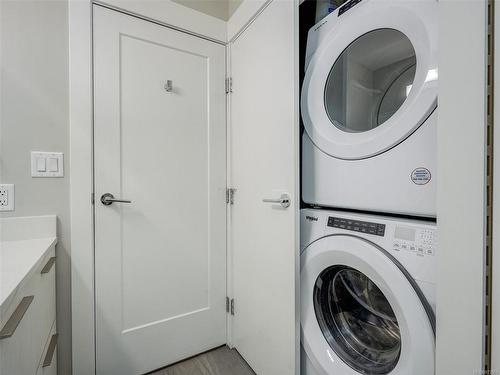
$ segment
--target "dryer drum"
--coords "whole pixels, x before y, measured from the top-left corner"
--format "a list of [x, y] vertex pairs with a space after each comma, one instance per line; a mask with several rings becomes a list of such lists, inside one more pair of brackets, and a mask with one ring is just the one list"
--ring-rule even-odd
[[397, 365], [401, 351], [401, 334], [395, 314], [386, 298], [377, 286], [365, 275], [356, 269], [341, 265], [327, 267], [318, 277], [315, 284], [313, 296], [315, 313], [322, 332], [329, 345], [342, 360], [353, 369], [363, 374], [385, 375], [391, 372]]

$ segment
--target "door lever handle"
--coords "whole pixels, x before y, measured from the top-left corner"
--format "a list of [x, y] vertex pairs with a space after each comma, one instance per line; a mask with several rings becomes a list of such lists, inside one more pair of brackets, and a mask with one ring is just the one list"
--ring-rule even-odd
[[290, 205], [291, 204], [290, 197], [287, 193], [283, 193], [278, 199], [263, 199], [262, 201], [266, 203], [280, 204], [283, 208], [288, 208]]
[[106, 193], [102, 195], [100, 200], [102, 204], [108, 206], [112, 204], [113, 203], [132, 203], [132, 201], [131, 200], [119, 199], [115, 198], [112, 193]]

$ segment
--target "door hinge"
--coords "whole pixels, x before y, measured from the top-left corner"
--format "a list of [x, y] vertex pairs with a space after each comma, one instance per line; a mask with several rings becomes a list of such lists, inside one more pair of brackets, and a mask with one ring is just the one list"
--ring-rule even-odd
[[95, 194], [93, 193], [91, 193], [91, 204], [94, 205], [95, 203]]
[[227, 188], [226, 191], [226, 203], [230, 205], [233, 205], [234, 203], [234, 196], [236, 189], [234, 188]]
[[226, 297], [226, 312], [232, 314], [230, 315], [234, 315], [234, 299], [232, 299], [228, 297]]
[[233, 92], [232, 88], [233, 84], [232, 78], [228, 77], [225, 82], [226, 94], [232, 93]]

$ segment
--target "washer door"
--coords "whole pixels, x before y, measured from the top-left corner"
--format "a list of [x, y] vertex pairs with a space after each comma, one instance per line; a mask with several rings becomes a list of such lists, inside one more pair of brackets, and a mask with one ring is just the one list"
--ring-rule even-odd
[[370, 242], [354, 236], [338, 235], [323, 238], [310, 245], [301, 255], [301, 320], [302, 344], [309, 358], [320, 374], [352, 375], [361, 374], [384, 375], [389, 374], [413, 375], [434, 374], [435, 337], [432, 311], [414, 283], [390, 255]]
[[354, 160], [372, 157], [385, 151], [403, 141], [423, 123], [437, 106], [437, 2], [433, 0], [411, 1], [385, 1], [369, 0], [356, 6], [347, 13], [328, 22], [337, 22], [327, 31], [316, 31], [325, 33], [308, 66], [301, 95], [301, 111], [306, 131], [314, 144], [324, 152], [336, 158]]

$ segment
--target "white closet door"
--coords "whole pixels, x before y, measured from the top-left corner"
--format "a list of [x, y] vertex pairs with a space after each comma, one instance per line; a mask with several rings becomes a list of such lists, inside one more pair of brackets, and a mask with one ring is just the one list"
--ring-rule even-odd
[[[238, 38], [230, 46], [231, 74], [233, 81], [233, 91], [230, 97], [231, 120], [230, 125], [230, 185], [235, 188], [234, 203], [230, 209], [232, 265], [231, 279], [234, 302], [231, 342], [259, 375], [294, 374], [298, 341], [296, 306], [297, 268], [299, 254], [297, 247], [297, 195], [297, 160], [298, 146], [295, 30], [296, 2], [275, 0], [271, 2]], [[266, 203], [262, 199], [276, 199], [286, 193], [290, 198], [290, 206], [284, 209], [280, 204]]]
[[[95, 265], [97, 374], [141, 374], [223, 344], [226, 340], [226, 206], [225, 189], [226, 185], [225, 56], [224, 46], [98, 6], [94, 6], [94, 66], [95, 114], [94, 120], [95, 172]], [[101, 197], [110, 195], [132, 202], [102, 202]]]

